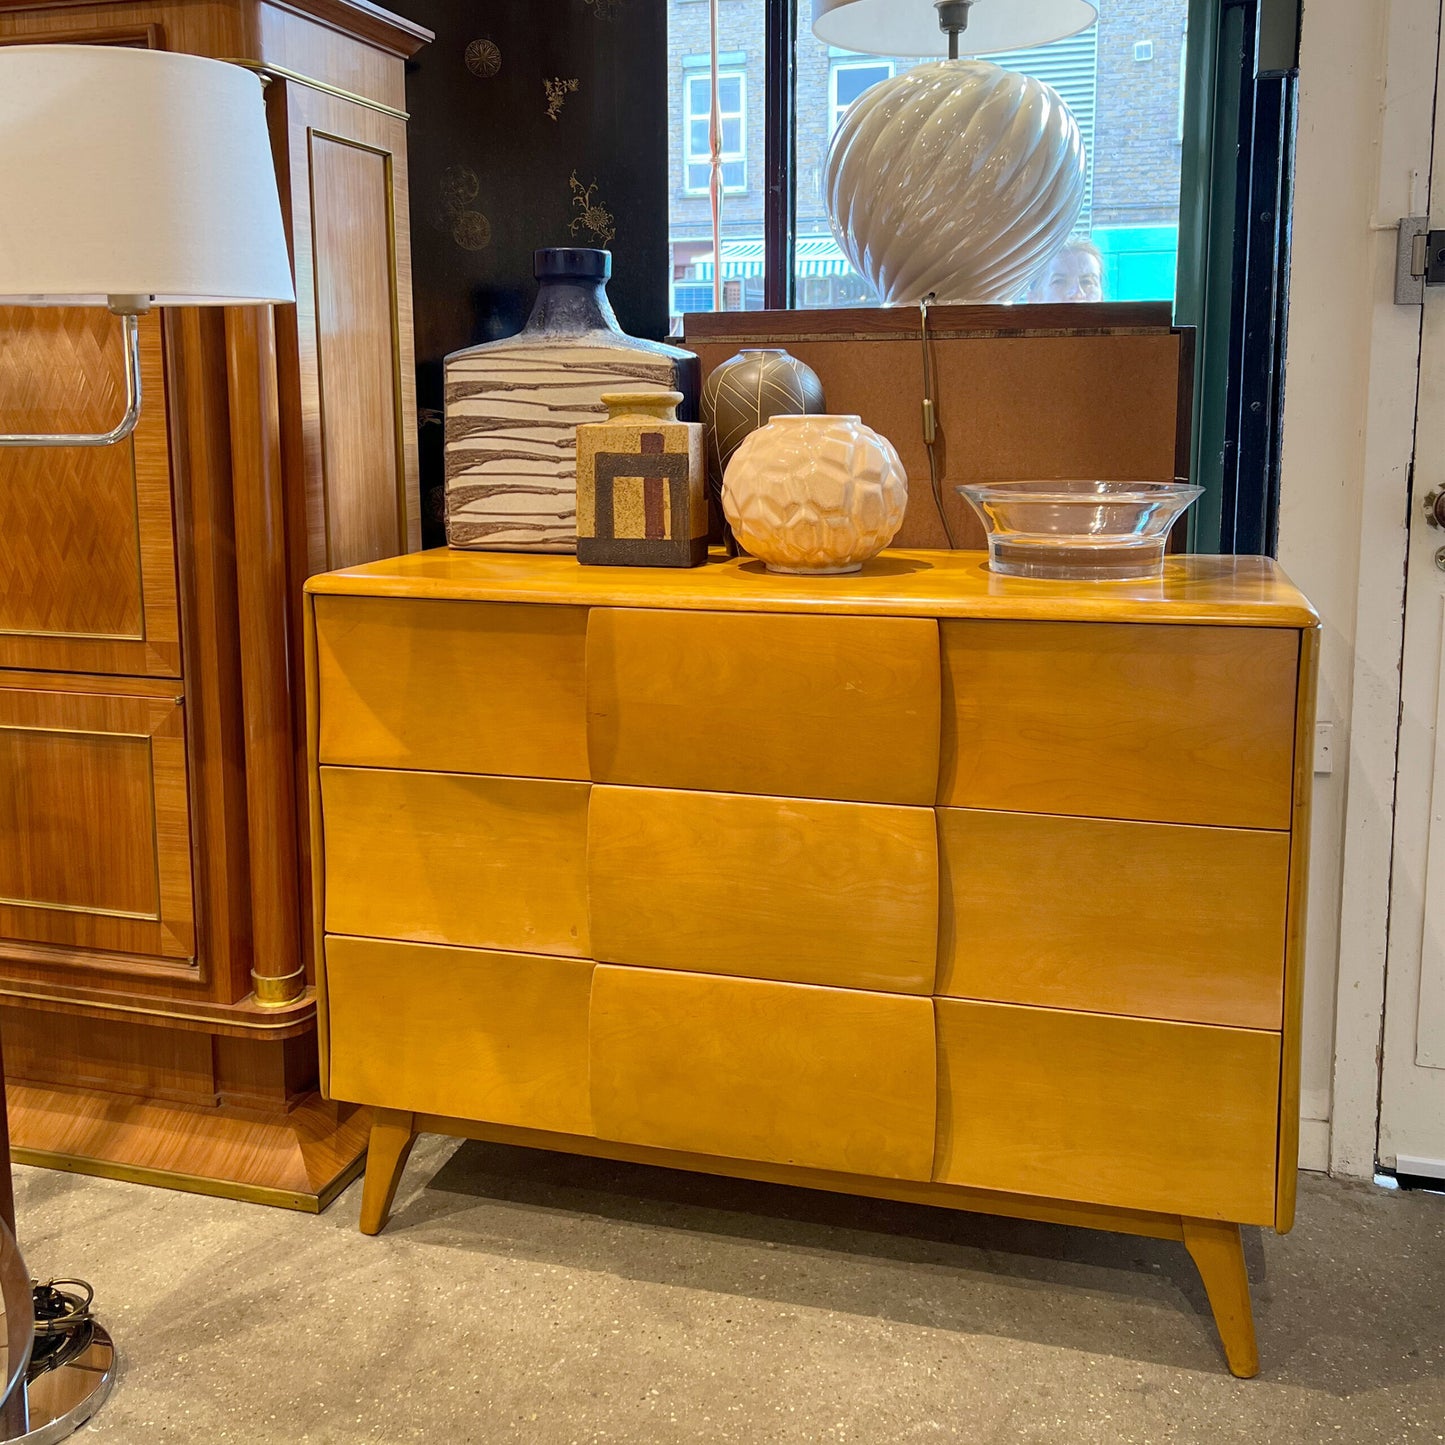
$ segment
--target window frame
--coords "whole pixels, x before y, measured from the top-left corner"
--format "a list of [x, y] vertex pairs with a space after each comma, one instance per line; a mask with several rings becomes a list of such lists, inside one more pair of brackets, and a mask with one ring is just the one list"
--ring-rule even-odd
[[874, 83], [880, 83], [884, 79], [892, 79], [896, 74], [895, 64], [891, 59], [866, 56], [842, 56], [831, 58], [829, 68], [829, 101], [831, 121], [829, 132], [830, 137], [835, 134], [842, 118], [849, 106], [840, 107], [838, 101], [838, 75], [845, 71], [868, 70], [883, 70], [887, 73]]
[[[690, 182], [692, 166], [711, 167], [710, 147], [699, 154], [694, 153], [691, 142], [693, 126], [696, 121], [710, 122], [712, 78], [710, 72], [684, 71], [683, 84], [683, 138], [682, 177], [684, 193], [690, 196], [705, 196], [709, 194], [709, 185], [693, 186]], [[720, 158], [724, 170], [730, 164], [742, 166], [742, 180], [740, 185], [723, 185], [724, 195], [739, 195], [748, 193], [748, 132], [747, 117], [748, 105], [747, 86], [748, 74], [746, 68], [731, 66], [718, 69], [719, 92], [725, 79], [737, 79], [739, 83], [739, 109], [735, 112], [719, 108], [721, 121], [736, 118], [739, 123], [740, 149], [734, 153], [723, 151]], [[692, 110], [693, 85], [696, 81], [707, 98], [703, 111], [699, 114]]]

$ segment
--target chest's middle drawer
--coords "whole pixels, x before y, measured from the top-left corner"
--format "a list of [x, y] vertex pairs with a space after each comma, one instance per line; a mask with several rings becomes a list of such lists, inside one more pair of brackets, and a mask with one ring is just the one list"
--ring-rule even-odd
[[589, 957], [586, 894], [586, 827], [588, 784], [560, 781], [326, 767], [320, 770], [324, 835], [325, 929], [337, 933], [571, 957]]
[[932, 993], [937, 945], [938, 892], [937, 835], [933, 809], [597, 785], [591, 791], [588, 829], [588, 880], [593, 954], [600, 961], [920, 995]]

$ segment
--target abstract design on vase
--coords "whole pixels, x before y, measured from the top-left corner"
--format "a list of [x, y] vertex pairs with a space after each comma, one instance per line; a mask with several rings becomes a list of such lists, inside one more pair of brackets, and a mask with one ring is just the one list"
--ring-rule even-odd
[[584, 0], [584, 4], [588, 6], [598, 18], [609, 20], [613, 18], [626, 0]]
[[461, 353], [448, 360], [446, 384], [447, 534], [451, 546], [569, 553], [575, 549], [577, 521], [576, 427], [606, 414], [602, 393], [620, 391], [631, 383], [638, 389], [671, 388], [676, 376], [675, 364], [666, 357], [582, 342]]
[[708, 520], [701, 425], [676, 421], [675, 410], [684, 397], [678, 391], [608, 395], [603, 398], [611, 414], [606, 422], [580, 426], [577, 435], [577, 553], [579, 562], [590, 565], [691, 567], [706, 561]]
[[544, 92], [546, 99], [546, 112], [549, 119], [556, 122], [559, 118], [568, 94], [577, 92], [580, 84], [579, 79], [557, 77], [543, 80]]
[[827, 410], [822, 384], [813, 370], [782, 349], [746, 348], [711, 371], [702, 391], [702, 418], [706, 431], [710, 483], [720, 498], [723, 479], [729, 461], [746, 437], [779, 414], [820, 414]]
[[574, 169], [571, 175], [572, 205], [580, 213], [570, 222], [569, 231], [575, 237], [586, 231], [598, 245], [605, 248], [610, 246], [616, 235], [614, 216], [595, 199], [598, 188], [596, 182], [583, 188]]
[[907, 502], [907, 476], [893, 444], [853, 416], [780, 415], [746, 438], [727, 469], [723, 494], [724, 511], [739, 543], [773, 572], [829, 574], [856, 571], [891, 542], [903, 523]]
[[493, 78], [501, 71], [502, 57], [499, 46], [489, 38], [481, 38], [472, 41], [468, 44], [464, 53], [464, 60], [468, 70], [480, 78]]

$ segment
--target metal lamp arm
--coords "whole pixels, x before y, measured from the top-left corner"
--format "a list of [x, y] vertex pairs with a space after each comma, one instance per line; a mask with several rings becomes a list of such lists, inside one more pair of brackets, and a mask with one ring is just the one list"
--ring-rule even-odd
[[118, 298], [112, 298], [111, 309], [122, 316], [127, 408], [117, 425], [107, 432], [97, 433], [0, 434], [0, 447], [100, 447], [112, 445], [125, 439], [133, 432], [139, 419], [142, 397], [140, 354], [139, 316], [149, 309], [149, 298], [127, 298], [119, 305]]

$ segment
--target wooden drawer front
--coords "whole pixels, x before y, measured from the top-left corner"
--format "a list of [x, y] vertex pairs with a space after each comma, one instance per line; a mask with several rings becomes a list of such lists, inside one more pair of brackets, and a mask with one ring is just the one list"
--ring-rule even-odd
[[943, 809], [938, 812], [942, 884], [939, 993], [958, 997], [1276, 1030], [1281, 1026], [1290, 839], [1283, 833]]
[[738, 793], [930, 805], [936, 792], [939, 724], [938, 626], [931, 620], [593, 609], [587, 637], [587, 706], [591, 777], [599, 782]]
[[1280, 1078], [1280, 1037], [1270, 1033], [943, 999], [936, 1001], [939, 1045], [939, 1127], [935, 1179], [941, 1182], [1255, 1224], [1270, 1224], [1274, 1219], [1275, 1148]]
[[587, 1068], [587, 1025], [592, 963], [582, 960], [332, 936], [326, 939], [325, 983], [329, 1046], [329, 1096], [346, 1101], [575, 1134], [591, 1134]]
[[195, 945], [183, 704], [175, 696], [124, 696], [90, 692], [47, 692], [6, 688], [0, 682], [0, 936], [80, 948], [193, 960]]
[[594, 975], [591, 1016], [591, 1092], [595, 1128], [599, 1137], [730, 1158], [759, 1160], [891, 1178], [927, 1179], [932, 1157], [935, 1114], [933, 1004], [927, 999], [771, 982], [599, 965]]
[[949, 621], [942, 623], [944, 675], [943, 755], [939, 802], [952, 806], [1273, 829], [1290, 827], [1299, 634], [1291, 630], [1167, 625]]
[[319, 692], [319, 759], [324, 763], [551, 778], [586, 779], [587, 767], [583, 672], [587, 612], [576, 608], [403, 599], [318, 596], [313, 598]]
[[331, 932], [577, 957], [589, 956], [585, 883], [587, 784], [329, 767], [321, 769], [325, 857], [325, 928]]
[[938, 883], [935, 817], [932, 809], [599, 786], [591, 791], [588, 854], [592, 944], [597, 960], [918, 994], [931, 994], [935, 972]]

